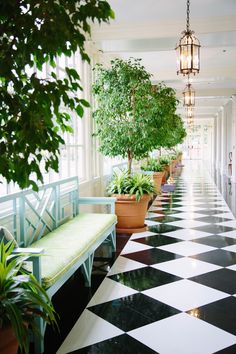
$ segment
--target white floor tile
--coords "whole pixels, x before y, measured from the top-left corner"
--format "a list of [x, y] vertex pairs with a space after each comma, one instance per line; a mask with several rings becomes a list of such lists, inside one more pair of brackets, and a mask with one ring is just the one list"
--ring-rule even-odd
[[189, 229], [181, 229], [183, 230], [178, 230], [165, 233], [164, 235], [165, 235], [178, 238], [184, 240], [190, 240], [199, 238], [209, 236], [212, 234], [210, 233], [209, 233], [197, 230]]
[[145, 217], [146, 218], [157, 218], [158, 216], [158, 214], [156, 213], [148, 212]]
[[217, 248], [205, 245], [204, 245], [189, 241], [184, 241], [176, 243], [158, 247], [160, 249], [170, 252], [178, 254], [184, 256], [190, 256], [206, 252], [216, 249]]
[[229, 227], [236, 228], [236, 220], [231, 220], [229, 221], [222, 222], [220, 223], [216, 223], [216, 225], [224, 226]]
[[236, 252], [236, 245], [230, 245], [232, 246], [228, 246], [221, 248], [224, 250], [232, 252]]
[[[216, 204], [221, 206], [221, 207], [223, 206], [227, 206], [226, 202], [221, 198], [222, 199], [211, 198], [214, 200], [209, 200], [210, 199], [206, 198], [205, 202], [210, 205], [212, 205]], [[213, 199], [217, 199], [215, 200]]]
[[145, 344], [153, 350], [162, 354], [210, 354], [236, 343], [236, 337], [201, 320], [187, 314], [182, 313], [134, 330], [129, 332], [129, 335], [141, 342]]
[[147, 245], [132, 241], [128, 241], [127, 243], [121, 252], [121, 256], [122, 254], [126, 254], [140, 251], [153, 248], [153, 247]]
[[145, 219], [145, 224], [148, 226], [152, 226], [160, 224], [159, 222], [149, 220]]
[[117, 258], [117, 259], [110, 270], [108, 274], [109, 275], [117, 274], [120, 273], [136, 269], [145, 267], [147, 265], [121, 256]]
[[159, 206], [155, 205], [154, 205], [149, 208], [150, 213], [152, 211], [162, 211], [163, 209], [160, 204]]
[[177, 218], [190, 220], [203, 217], [205, 215], [201, 214], [200, 214], [196, 212], [192, 211], [193, 212], [186, 212], [174, 214], [171, 214], [171, 217], [175, 217]]
[[217, 213], [214, 215], [213, 216], [225, 218], [231, 219], [235, 219], [234, 215], [230, 212], [226, 213], [222, 213], [218, 214]]
[[236, 271], [236, 264], [234, 264], [234, 265], [226, 267], [228, 269], [232, 269], [230, 270]]
[[206, 207], [202, 207], [200, 208], [196, 206], [197, 207], [193, 206], [186, 206], [182, 207], [175, 207], [174, 210], [177, 210], [185, 212], [194, 211], [204, 210], [208, 209]]
[[186, 279], [182, 279], [184, 280], [177, 281], [164, 285], [154, 288], [143, 291], [143, 293], [155, 299], [171, 306], [179, 310], [183, 311], [187, 311], [212, 302], [222, 299], [229, 296], [229, 294], [208, 287]]
[[214, 209], [227, 212], [230, 212], [230, 210], [228, 206], [221, 206], [219, 207], [215, 207]]
[[88, 307], [92, 306], [117, 299], [123, 297], [131, 295], [138, 292], [137, 291], [126, 286], [111, 279], [107, 278], [106, 277], [99, 287], [93, 297], [90, 301], [88, 305]]
[[190, 258], [185, 257], [179, 259], [161, 263], [151, 266], [153, 267], [160, 270], [179, 276], [183, 278], [188, 278], [202, 274], [219, 269], [222, 267], [218, 266], [205, 262]]
[[82, 314], [61, 346], [57, 352], [57, 354], [64, 354], [89, 345], [120, 335], [124, 332], [119, 329], [113, 325], [92, 313], [86, 309]]
[[130, 240], [141, 238], [151, 236], [156, 235], [156, 233], [149, 231], [144, 231], [146, 232], [135, 233], [131, 235]]
[[229, 237], [236, 239], [236, 230], [231, 231], [225, 232], [218, 234], [218, 236]]

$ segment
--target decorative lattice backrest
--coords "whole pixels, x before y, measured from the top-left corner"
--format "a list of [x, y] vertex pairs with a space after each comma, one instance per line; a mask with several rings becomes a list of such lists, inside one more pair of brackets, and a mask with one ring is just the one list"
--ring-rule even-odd
[[20, 246], [28, 246], [34, 241], [41, 238], [44, 235], [53, 230], [71, 218], [78, 214], [78, 177], [72, 177], [39, 187], [39, 191], [35, 192], [31, 190], [27, 190], [2, 197], [0, 197], [0, 225], [7, 227], [14, 236]]

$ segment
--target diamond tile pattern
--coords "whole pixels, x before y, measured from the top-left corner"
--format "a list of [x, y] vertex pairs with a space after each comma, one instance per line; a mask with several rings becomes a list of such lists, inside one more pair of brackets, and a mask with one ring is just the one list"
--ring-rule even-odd
[[[147, 214], [148, 231], [138, 234], [133, 234], [98, 290], [87, 306], [86, 311], [90, 315], [91, 325], [83, 326], [84, 316], [80, 317], [57, 354], [73, 353], [92, 354], [138, 353], [143, 354], [162, 353], [189, 354], [236, 353], [236, 221], [208, 173], [195, 161], [187, 161], [179, 178], [174, 175], [176, 187], [173, 193], [164, 193], [155, 199]], [[176, 168], [176, 175], [180, 174], [180, 169]], [[88, 330], [92, 325], [96, 330]]]

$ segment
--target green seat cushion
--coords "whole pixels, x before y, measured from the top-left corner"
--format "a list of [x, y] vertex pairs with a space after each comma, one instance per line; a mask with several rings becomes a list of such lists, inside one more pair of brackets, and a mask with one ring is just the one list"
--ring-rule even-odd
[[43, 237], [39, 240], [33, 243], [30, 247], [39, 248], [43, 248], [45, 252], [41, 259], [42, 283], [45, 289], [50, 287], [60, 278], [87, 252], [96, 241], [100, 239], [109, 228], [117, 222], [117, 217], [113, 214], [105, 214], [88, 213], [84, 214], [80, 214]]

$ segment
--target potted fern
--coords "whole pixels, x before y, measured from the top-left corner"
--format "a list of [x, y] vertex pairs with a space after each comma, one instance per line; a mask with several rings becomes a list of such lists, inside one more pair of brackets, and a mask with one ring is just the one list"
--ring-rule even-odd
[[42, 318], [49, 324], [56, 324], [55, 313], [53, 306], [46, 292], [40, 285], [33, 275], [28, 273], [24, 268], [24, 263], [27, 258], [25, 254], [14, 254], [13, 251], [15, 246], [14, 242], [8, 242], [5, 244], [2, 239], [0, 246], [0, 354], [10, 354], [17, 353], [18, 345], [22, 353], [26, 354], [29, 353], [29, 329], [36, 335], [39, 333], [35, 319]]
[[146, 228], [144, 224], [145, 217], [148, 203], [152, 194], [156, 192], [155, 187], [152, 180], [151, 180], [150, 176], [139, 173], [129, 174], [127, 170], [119, 170], [115, 171], [109, 184], [107, 189], [109, 194], [117, 198], [116, 203], [116, 213], [118, 217], [117, 230], [118, 233], [131, 233], [144, 231]]
[[161, 190], [161, 186], [165, 172], [165, 167], [155, 158], [149, 158], [147, 162], [145, 164], [141, 165], [141, 170], [147, 172], [151, 172], [152, 174], [152, 176], [156, 190], [156, 191], [158, 194]]

